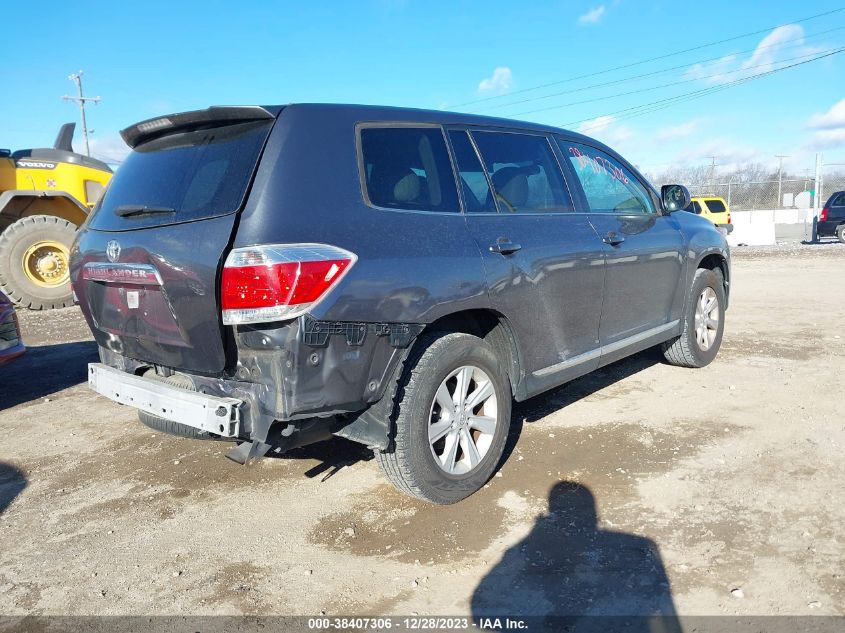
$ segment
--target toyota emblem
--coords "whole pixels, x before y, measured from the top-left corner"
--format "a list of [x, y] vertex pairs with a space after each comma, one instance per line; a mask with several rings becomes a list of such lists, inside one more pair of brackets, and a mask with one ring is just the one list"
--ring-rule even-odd
[[107, 257], [110, 262], [115, 262], [119, 259], [120, 255], [121, 249], [119, 242], [115, 240], [110, 240], [107, 244], [106, 249], [106, 253]]

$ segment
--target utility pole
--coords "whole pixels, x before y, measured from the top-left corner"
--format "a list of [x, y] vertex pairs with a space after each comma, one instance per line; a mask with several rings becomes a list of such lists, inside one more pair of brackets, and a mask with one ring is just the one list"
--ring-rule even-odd
[[817, 152], [816, 156], [815, 179], [814, 189], [813, 212], [813, 218], [811, 232], [811, 242], [817, 242], [818, 240], [817, 226], [820, 208], [821, 185], [822, 175], [823, 155]]
[[776, 155], [775, 157], [779, 159], [778, 178], [778, 190], [776, 207], [774, 208], [780, 209], [782, 206], [782, 179], [783, 159], [789, 157], [788, 155]]
[[80, 110], [83, 135], [86, 155], [90, 156], [89, 140], [88, 135], [89, 131], [87, 127], [85, 108], [86, 102], [100, 103], [101, 97], [85, 97], [83, 93], [82, 80], [83, 70], [78, 71], [80, 72], [69, 75], [68, 79], [76, 83], [78, 91], [78, 96], [70, 96], [66, 95], [61, 98], [66, 101], [73, 101], [78, 103]]
[[710, 183], [711, 195], [715, 195], [715, 184], [714, 180], [715, 176], [715, 167], [717, 166], [715, 162], [717, 156], [711, 156], [710, 159], [711, 159], [710, 170]]

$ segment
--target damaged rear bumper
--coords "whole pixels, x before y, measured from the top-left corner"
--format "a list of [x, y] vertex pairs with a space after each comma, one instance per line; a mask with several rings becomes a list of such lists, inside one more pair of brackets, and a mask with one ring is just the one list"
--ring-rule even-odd
[[[152, 366], [100, 347], [101, 364], [95, 364], [93, 389], [111, 399], [187, 425], [226, 437], [264, 443], [280, 443], [286, 448], [305, 443], [296, 439], [301, 431], [321, 425], [333, 433], [375, 448], [386, 448], [388, 444], [389, 407], [375, 405], [384, 400], [391, 402], [402, 361], [409, 346], [424, 328], [422, 324], [332, 322], [320, 321], [304, 316], [292, 322], [262, 326], [239, 326], [230, 330], [230, 349], [235, 351], [224, 375], [208, 376], [181, 372], [178, 368], [163, 368], [166, 374], [174, 371], [189, 378], [196, 392], [161, 384], [157, 380], [136, 376]], [[224, 408], [228, 434], [211, 428], [220, 406]], [[206, 412], [210, 406], [216, 406], [210, 418]]]
[[235, 398], [212, 396], [172, 386], [160, 381], [128, 374], [99, 363], [88, 363], [88, 383], [92, 390], [112, 400], [205, 432], [229, 438], [239, 438], [240, 426], [240, 411], [243, 401]]

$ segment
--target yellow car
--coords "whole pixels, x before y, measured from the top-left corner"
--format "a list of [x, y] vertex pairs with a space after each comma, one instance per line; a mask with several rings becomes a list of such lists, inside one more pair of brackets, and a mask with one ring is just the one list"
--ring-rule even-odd
[[685, 208], [686, 211], [700, 215], [712, 222], [715, 225], [723, 229], [728, 233], [732, 232], [733, 228], [731, 221], [730, 211], [728, 205], [724, 199], [720, 197], [710, 196], [692, 197], [690, 205]]

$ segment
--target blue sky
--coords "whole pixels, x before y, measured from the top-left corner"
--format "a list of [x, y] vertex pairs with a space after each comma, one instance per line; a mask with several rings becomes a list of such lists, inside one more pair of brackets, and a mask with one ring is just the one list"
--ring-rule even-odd
[[[845, 162], [845, 52], [691, 100], [670, 101], [666, 108], [632, 117], [646, 103], [714, 88], [845, 46], [845, 10], [798, 23], [803, 18], [845, 6], [842, 0], [806, 2], [673, 2], [661, 0], [593, 0], [450, 2], [406, 0], [359, 0], [355, 2], [264, 2], [251, 4], [216, 2], [40, 2], [37, 14], [20, 10], [4, 20], [4, 42], [0, 59], [0, 147], [50, 146], [61, 123], [79, 118], [76, 108], [59, 97], [74, 92], [67, 75], [83, 68], [86, 94], [104, 99], [89, 109], [94, 154], [117, 159], [125, 151], [116, 132], [128, 124], [164, 113], [221, 104], [314, 101], [372, 103], [462, 110], [520, 118], [580, 129], [611, 144], [641, 168], [653, 172], [675, 165], [708, 164], [713, 154], [724, 168], [751, 160], [776, 165], [775, 154], [788, 154], [787, 167], [799, 173], [813, 166], [814, 152], [822, 149], [826, 162]], [[605, 70], [751, 32], [758, 34], [610, 72]], [[616, 82], [596, 89], [592, 84]]]

